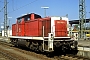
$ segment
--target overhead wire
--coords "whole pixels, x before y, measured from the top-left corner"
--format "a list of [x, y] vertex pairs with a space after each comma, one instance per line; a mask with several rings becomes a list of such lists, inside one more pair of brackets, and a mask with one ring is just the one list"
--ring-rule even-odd
[[14, 0], [12, 0], [12, 9], [14, 12]]
[[8, 1], [6, 5], [3, 5], [5, 6], [1, 8], [0, 12], [2, 12], [2, 11], [4, 8], [9, 2]]
[[4, 8], [5, 7], [3, 7], [0, 11], [1, 13]]
[[[12, 5], [13, 3], [12, 7], [13, 11], [9, 12], [8, 13], [8, 14], [12, 13], [16, 11], [29, 5], [37, 1], [38, 0], [35, 0], [27, 4], [20, 7], [16, 9], [14, 9], [14, 0], [12, 0]], [[1, 13], [2, 11], [6, 5], [0, 10]], [[9, 3], [8, 1], [7, 5]], [[0, 2], [1, 2], [1, 1], [0, 0]], [[0, 19], [1, 19], [1, 18], [0, 17]]]
[[[3, 10], [5, 7], [9, 2], [7, 2], [7, 4], [3, 6], [0, 10], [0, 12], [3, 12]], [[0, 1], [0, 2], [5, 3], [1, 1]], [[2, 18], [1, 16], [0, 19]], [[3, 15], [2, 14], [2, 16], [3, 16]]]
[[13, 8], [13, 11], [9, 12], [8, 13], [8, 14], [18, 10], [27, 6], [37, 1], [38, 0], [35, 0], [31, 2], [18, 8], [16, 9]]
[[5, 3], [1, 1], [0, 1], [1, 3]]
[[[4, 7], [0, 9], [0, 12], [3, 12], [1, 11], [5, 8]], [[5, 3], [1, 1], [0, 1], [1, 3]], [[0, 5], [0, 7], [1, 7], [1, 6]]]

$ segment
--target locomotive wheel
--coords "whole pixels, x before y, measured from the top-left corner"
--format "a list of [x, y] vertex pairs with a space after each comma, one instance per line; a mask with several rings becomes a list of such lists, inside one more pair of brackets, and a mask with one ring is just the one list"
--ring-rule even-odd
[[39, 47], [39, 51], [42, 52], [43, 52], [43, 47], [42, 43]]
[[15, 46], [18, 47], [19, 47], [18, 42], [18, 40], [15, 40]]
[[32, 51], [33, 49], [33, 45], [31, 43], [30, 48]]
[[29, 47], [30, 42], [27, 42], [26, 45], [26, 47]]

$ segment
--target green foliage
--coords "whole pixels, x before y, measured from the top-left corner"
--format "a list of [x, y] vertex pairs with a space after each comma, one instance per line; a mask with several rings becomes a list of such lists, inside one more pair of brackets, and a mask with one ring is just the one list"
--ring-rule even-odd
[[79, 30], [79, 25], [77, 24], [74, 25], [74, 30]]

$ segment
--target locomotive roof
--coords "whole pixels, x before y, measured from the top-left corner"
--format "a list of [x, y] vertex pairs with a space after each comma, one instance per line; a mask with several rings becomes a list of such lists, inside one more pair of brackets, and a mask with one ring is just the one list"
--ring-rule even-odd
[[24, 14], [24, 15], [17, 18], [18, 19], [28, 16], [31, 16], [29, 15], [34, 14], [36, 16], [42, 17], [39, 15], [34, 13], [30, 13], [28, 14]]

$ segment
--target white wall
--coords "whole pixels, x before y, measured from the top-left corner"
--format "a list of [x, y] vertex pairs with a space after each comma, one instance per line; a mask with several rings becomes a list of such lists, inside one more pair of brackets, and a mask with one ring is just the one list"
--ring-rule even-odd
[[[7, 32], [8, 36], [12, 36], [12, 30], [8, 30]], [[2, 30], [2, 36], [4, 36], [4, 30]], [[7, 36], [6, 33], [5, 36]]]

